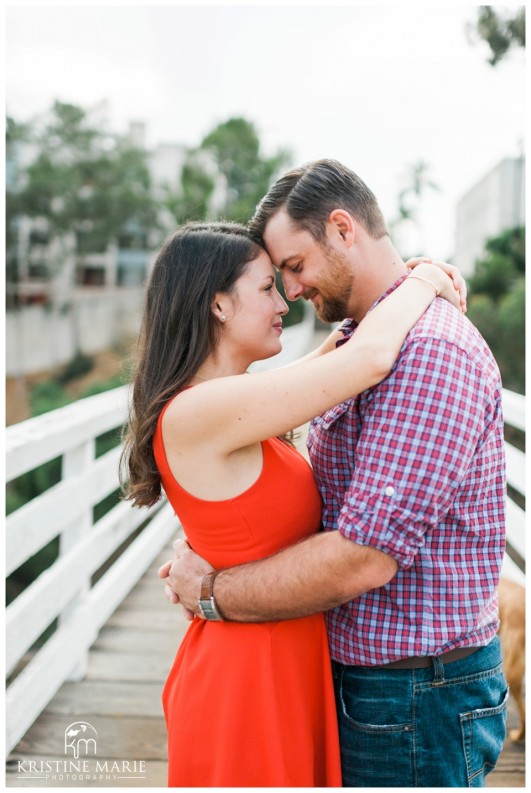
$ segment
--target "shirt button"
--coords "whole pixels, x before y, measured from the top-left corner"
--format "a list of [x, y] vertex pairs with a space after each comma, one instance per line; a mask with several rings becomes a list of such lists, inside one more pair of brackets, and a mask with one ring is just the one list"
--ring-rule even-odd
[[387, 486], [385, 489], [385, 494], [388, 496], [393, 496], [395, 493], [395, 488], [391, 486]]

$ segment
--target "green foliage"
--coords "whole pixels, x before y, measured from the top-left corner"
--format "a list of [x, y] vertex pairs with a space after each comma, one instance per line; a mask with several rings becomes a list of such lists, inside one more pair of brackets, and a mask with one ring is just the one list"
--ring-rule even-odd
[[220, 172], [225, 178], [228, 190], [226, 203], [222, 213], [223, 217], [245, 223], [251, 217], [258, 202], [267, 191], [274, 175], [290, 161], [290, 154], [282, 149], [269, 158], [260, 155], [260, 142], [254, 125], [243, 118], [232, 118], [218, 126], [207, 135], [202, 142], [200, 148], [212, 154]]
[[200, 220], [209, 217], [209, 207], [215, 184], [213, 176], [207, 172], [206, 168], [197, 157], [196, 153], [190, 152], [184, 164], [181, 176], [181, 192], [175, 196], [168, 189], [165, 204], [179, 224], [183, 223], [189, 220]]
[[[208, 133], [198, 147], [188, 153], [182, 172], [181, 189], [178, 195], [167, 193], [165, 204], [179, 223], [192, 219], [222, 218], [246, 223], [252, 215], [258, 202], [267, 191], [274, 176], [291, 161], [290, 154], [282, 149], [270, 157], [265, 157], [261, 154], [259, 137], [253, 124], [244, 118], [231, 118]], [[217, 184], [223, 184], [226, 193], [223, 205], [213, 206], [214, 192]]]
[[490, 253], [501, 254], [510, 258], [516, 271], [524, 276], [526, 267], [525, 256], [525, 227], [517, 227], [503, 232], [498, 236], [487, 240], [485, 250]]
[[469, 32], [473, 37], [484, 41], [489, 45], [491, 52], [491, 57], [487, 60], [493, 67], [505, 57], [511, 48], [516, 47], [525, 48], [525, 10], [524, 5], [516, 9], [512, 15], [495, 10], [490, 6], [479, 6], [477, 20], [474, 26], [469, 26]]
[[488, 345], [493, 349], [499, 334], [499, 325], [495, 301], [489, 295], [481, 294], [475, 295], [469, 292], [468, 301], [468, 317], [471, 321], [480, 331]]
[[57, 537], [52, 540], [37, 553], [25, 562], [6, 579], [6, 602], [8, 604], [24, 589], [35, 580], [38, 576], [52, 565], [58, 557], [59, 549], [59, 538]]
[[507, 256], [497, 253], [492, 253], [489, 258], [478, 263], [474, 274], [470, 281], [471, 288], [474, 292], [489, 295], [494, 303], [510, 289], [515, 280], [516, 274], [515, 268], [513, 263]]
[[[56, 458], [23, 475], [9, 484], [6, 490], [6, 513], [9, 514], [37, 496], [61, 480], [61, 458]], [[30, 404], [32, 416], [37, 416], [64, 406], [71, 403], [73, 399], [66, 390], [62, 382], [54, 378], [35, 385], [30, 391]], [[105, 381], [94, 383], [89, 386], [80, 394], [80, 398], [88, 397], [123, 385], [122, 377], [118, 375]], [[96, 439], [96, 457], [100, 456], [115, 446], [120, 442], [120, 430], [111, 430]]]
[[78, 352], [71, 361], [68, 362], [63, 369], [58, 377], [59, 383], [66, 384], [75, 379], [91, 371], [94, 366], [93, 358], [82, 353]]
[[23, 475], [9, 483], [6, 488], [6, 514], [9, 514], [42, 493], [50, 487], [59, 482], [61, 478], [61, 458], [56, 458]]
[[[89, 252], [104, 251], [111, 241], [115, 240], [126, 223], [136, 220], [145, 228], [157, 227], [157, 208], [150, 191], [150, 179], [145, 152], [131, 146], [125, 139], [109, 134], [94, 121], [88, 112], [77, 106], [56, 101], [49, 115], [40, 125], [34, 123], [26, 134], [38, 147], [38, 155], [25, 171], [25, 184], [23, 188], [8, 192], [8, 206], [13, 205], [17, 212], [33, 217], [41, 217], [46, 219], [51, 236], [60, 237], [68, 232], [74, 232], [78, 257]], [[12, 140], [23, 134], [13, 122], [9, 130]]]
[[468, 316], [478, 328], [491, 348], [499, 365], [505, 387], [521, 393], [525, 392], [525, 228], [519, 227], [505, 232], [487, 241], [484, 258], [476, 262], [474, 274], [469, 280], [469, 307]]
[[60, 382], [55, 378], [37, 384], [31, 389], [30, 396], [30, 404], [32, 416], [38, 416], [69, 404], [72, 400]]
[[525, 231], [523, 226], [503, 232], [498, 237], [489, 239], [485, 245], [485, 257], [476, 262], [474, 273], [469, 282], [471, 294], [487, 294], [496, 302], [515, 286], [517, 282], [525, 273]]
[[525, 363], [525, 282], [522, 277], [517, 283], [512, 291], [508, 293], [501, 299], [498, 309], [500, 328], [499, 348], [504, 351], [500, 356], [500, 366], [505, 387], [523, 393], [525, 385], [524, 367]]
[[117, 375], [105, 381], [93, 383], [85, 388], [81, 393], [79, 398], [86, 398], [124, 385], [124, 379], [121, 375]]
[[[11, 513], [61, 481], [61, 458], [59, 457], [35, 468], [8, 484], [6, 490], [6, 515]], [[27, 586], [54, 562], [57, 557], [59, 548], [59, 541], [57, 537], [27, 561], [7, 579], [7, 601], [11, 601]], [[32, 415], [36, 416], [61, 407], [74, 401], [59, 380], [52, 379], [36, 385], [31, 389], [30, 400]], [[120, 429], [113, 429], [96, 438], [96, 457], [100, 456], [120, 443]], [[121, 376], [117, 376], [104, 381], [93, 383], [82, 392], [80, 398], [91, 396], [117, 387], [123, 384]], [[93, 512], [94, 520], [98, 519], [119, 502], [119, 491], [117, 490], [94, 506]], [[71, 365], [72, 370], [79, 366], [79, 362]]]

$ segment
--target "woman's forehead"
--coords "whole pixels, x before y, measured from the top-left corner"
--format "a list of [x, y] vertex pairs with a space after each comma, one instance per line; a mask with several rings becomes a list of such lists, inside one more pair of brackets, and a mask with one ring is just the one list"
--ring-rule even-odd
[[272, 263], [271, 259], [266, 251], [262, 250], [257, 258], [253, 259], [249, 264], [246, 272], [257, 276], [258, 277], [265, 277], [268, 275], [275, 275], [275, 269]]

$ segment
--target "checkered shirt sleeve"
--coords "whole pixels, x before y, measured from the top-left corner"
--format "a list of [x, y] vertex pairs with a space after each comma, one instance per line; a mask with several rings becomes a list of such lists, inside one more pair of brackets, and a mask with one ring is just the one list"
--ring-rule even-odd
[[338, 521], [338, 529], [346, 537], [362, 545], [370, 545], [394, 557], [401, 568], [409, 568], [425, 541], [426, 532], [440, 523], [453, 505], [459, 486], [470, 471], [471, 463], [489, 417], [484, 413], [492, 401], [485, 392], [486, 384], [462, 349], [445, 339], [422, 338], [411, 344], [387, 380], [369, 393], [364, 413], [363, 429], [357, 442], [355, 472], [344, 498]]

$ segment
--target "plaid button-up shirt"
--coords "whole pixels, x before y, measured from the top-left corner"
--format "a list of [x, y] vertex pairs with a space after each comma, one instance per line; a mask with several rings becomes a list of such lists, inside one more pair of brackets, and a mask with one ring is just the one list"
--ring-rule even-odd
[[[324, 503], [323, 521], [325, 530], [338, 530], [354, 543], [372, 546], [394, 557], [399, 571], [389, 583], [327, 613], [331, 656], [340, 663], [371, 666], [413, 656], [437, 655], [457, 647], [486, 645], [496, 633], [499, 624], [496, 592], [505, 544], [505, 472], [500, 372], [490, 351], [475, 327], [446, 301], [437, 298], [412, 329], [389, 376], [382, 383], [334, 407], [312, 422], [308, 438], [309, 454]], [[355, 322], [347, 321], [342, 328], [346, 341], [355, 330]]]

